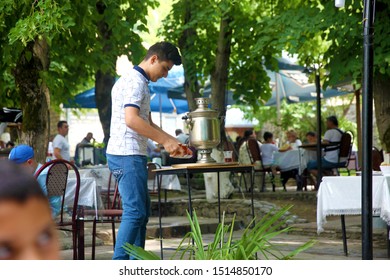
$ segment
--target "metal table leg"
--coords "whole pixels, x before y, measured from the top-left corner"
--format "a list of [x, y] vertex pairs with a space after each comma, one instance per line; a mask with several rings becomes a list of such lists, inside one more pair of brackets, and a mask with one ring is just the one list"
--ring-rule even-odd
[[217, 172], [217, 180], [218, 196], [218, 213], [219, 223], [221, 223], [221, 206], [220, 191], [220, 174], [221, 173]]
[[348, 256], [347, 242], [346, 231], [345, 219], [345, 215], [341, 215], [341, 221], [342, 231], [343, 247], [344, 252], [345, 256]]
[[389, 260], [390, 258], [390, 227], [388, 224], [387, 229], [387, 236], [386, 234], [387, 240], [387, 255]]
[[256, 218], [255, 217], [254, 200], [254, 181], [252, 175], [253, 173], [254, 175], [254, 170], [252, 168], [251, 172], [250, 177], [251, 195], [251, 205], [252, 215], [252, 219]]
[[158, 208], [159, 226], [159, 230], [160, 248], [160, 254], [162, 261], [163, 259], [163, 240], [162, 223], [161, 198], [161, 183], [160, 176], [163, 176], [158, 174], [157, 173], [158, 193]]
[[192, 199], [191, 194], [190, 177], [190, 173], [187, 168], [186, 174], [186, 178], [188, 190], [188, 199], [189, 197], [188, 205], [188, 209], [191, 219], [193, 216]]

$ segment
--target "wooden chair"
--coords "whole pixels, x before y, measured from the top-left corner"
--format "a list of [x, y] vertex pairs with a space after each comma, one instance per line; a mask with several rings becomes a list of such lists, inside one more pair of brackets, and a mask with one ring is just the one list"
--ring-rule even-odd
[[[348, 174], [350, 174], [348, 170], [348, 166], [349, 162], [348, 160], [350, 157], [352, 152], [353, 136], [352, 132], [348, 131], [345, 131], [342, 135], [340, 141], [336, 146], [336, 147], [339, 151], [338, 160], [338, 167], [335, 168], [335, 172], [337, 176], [340, 176], [340, 169], [347, 169]], [[341, 159], [346, 158], [347, 160], [343, 162], [342, 163]]]
[[[91, 259], [94, 260], [96, 253], [96, 239], [97, 223], [110, 223], [112, 232], [113, 244], [113, 248], [115, 248], [116, 238], [116, 230], [115, 223], [119, 221], [122, 215], [123, 211], [121, 207], [121, 198], [119, 193], [118, 184], [111, 172], [109, 179], [106, 193], [107, 199], [106, 208], [97, 210], [84, 210], [84, 216], [94, 216], [93, 220], [84, 219], [84, 221], [93, 221], [92, 242], [92, 248]], [[112, 180], [115, 180], [114, 190], [112, 193]]]
[[[56, 159], [45, 164], [36, 172], [35, 177], [38, 178], [42, 173], [47, 171], [46, 186], [49, 198], [55, 196], [60, 196], [62, 199], [60, 215], [56, 220], [56, 224], [59, 230], [65, 231], [69, 231], [72, 233], [73, 251], [73, 259], [78, 259], [78, 249], [84, 250], [84, 248], [78, 248], [78, 239], [81, 230], [78, 219], [80, 214], [79, 211], [78, 202], [80, 187], [80, 176], [77, 168], [75, 165], [68, 161], [60, 159]], [[65, 204], [65, 195], [66, 193], [69, 169], [74, 170], [76, 177], [76, 182], [75, 193], [72, 208], [69, 210]]]
[[381, 171], [380, 166], [381, 164], [384, 160], [383, 150], [378, 151], [380, 150], [374, 146], [372, 149], [372, 167], [374, 171]]
[[251, 159], [251, 163], [254, 164], [258, 161], [260, 163], [260, 167], [255, 167], [254, 170], [252, 184], [251, 188], [255, 187], [254, 186], [255, 179], [256, 173], [261, 173], [263, 174], [262, 179], [262, 185], [261, 190], [263, 193], [266, 189], [265, 182], [265, 175], [267, 174], [271, 174], [272, 178], [272, 187], [274, 192], [276, 187], [273, 180], [273, 176], [271, 167], [269, 167], [265, 168], [263, 164], [261, 154], [261, 150], [257, 140], [253, 138], [251, 138], [247, 140], [247, 149]]

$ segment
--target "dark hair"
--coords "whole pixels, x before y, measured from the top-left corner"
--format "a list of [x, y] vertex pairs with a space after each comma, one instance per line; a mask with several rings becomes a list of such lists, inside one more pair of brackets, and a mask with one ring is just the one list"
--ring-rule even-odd
[[64, 125], [62, 124], [67, 124], [67, 121], [62, 120], [57, 123], [57, 128], [60, 128]]
[[273, 135], [271, 132], [265, 132], [263, 136], [264, 140], [266, 141], [274, 136]]
[[253, 130], [246, 130], [244, 133], [244, 137], [242, 138], [246, 139], [250, 137], [253, 133]]
[[10, 141], [9, 140], [6, 144], [6, 147], [10, 146], [8, 147], [14, 147], [15, 146], [14, 142]]
[[0, 201], [7, 200], [11, 200], [19, 202], [24, 202], [30, 198], [33, 197], [41, 198], [46, 200], [47, 199], [45, 195], [39, 185], [36, 179], [30, 174], [26, 170], [26, 169], [8, 160], [2, 160], [0, 163]]
[[148, 51], [144, 59], [145, 61], [154, 55], [158, 55], [157, 56], [160, 61], [171, 61], [176, 65], [180, 65], [182, 62], [181, 57], [177, 48], [172, 44], [168, 42], [160, 42], [151, 46]]
[[338, 121], [336, 116], [328, 116], [326, 120], [331, 122], [336, 126], [338, 126]]
[[306, 136], [316, 137], [316, 133], [312, 131], [310, 131], [306, 133]]
[[176, 137], [177, 136], [183, 133], [184, 132], [180, 129], [176, 129], [175, 132]]

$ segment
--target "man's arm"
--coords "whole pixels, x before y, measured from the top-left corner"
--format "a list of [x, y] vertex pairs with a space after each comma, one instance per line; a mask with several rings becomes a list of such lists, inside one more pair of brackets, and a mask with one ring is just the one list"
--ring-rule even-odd
[[182, 151], [177, 140], [157, 127], [152, 123], [150, 124], [143, 120], [139, 115], [139, 109], [134, 107], [125, 107], [125, 121], [127, 126], [141, 135], [148, 138], [153, 140], [158, 143], [163, 145], [165, 149], [168, 153], [173, 154]]
[[62, 159], [61, 153], [61, 149], [60, 149], [56, 147], [55, 149], [54, 147], [54, 155], [56, 159]]

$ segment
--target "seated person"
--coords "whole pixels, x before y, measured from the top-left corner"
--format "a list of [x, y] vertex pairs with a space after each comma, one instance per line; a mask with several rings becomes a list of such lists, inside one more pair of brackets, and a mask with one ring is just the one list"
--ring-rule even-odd
[[51, 217], [49, 205], [47, 199], [39, 185], [33, 176], [25, 169], [9, 161], [4, 160], [0, 162], [0, 199], [0, 260], [40, 260], [59, 259], [59, 244], [55, 225]]
[[288, 140], [286, 144], [280, 148], [279, 152], [284, 152], [290, 150], [298, 150], [298, 149], [300, 145], [301, 147], [302, 143], [298, 138], [297, 133], [293, 130], [289, 130], [286, 134]]
[[188, 134], [184, 134], [182, 130], [180, 129], [176, 129], [175, 132], [176, 138], [180, 143], [184, 144], [188, 144], [189, 139], [189, 135]]
[[[30, 146], [26, 145], [18, 145], [12, 149], [9, 155], [9, 160], [21, 166], [31, 174], [35, 175], [38, 170], [42, 167], [42, 164], [38, 164], [34, 157], [34, 151]], [[54, 218], [60, 213], [61, 209], [61, 204], [62, 200], [60, 196], [51, 196], [49, 200], [53, 218]], [[47, 170], [43, 170], [40, 174], [37, 179], [38, 182], [44, 194], [47, 196], [48, 194], [46, 186]]]
[[317, 136], [315, 132], [311, 131], [310, 131], [306, 133], [306, 139], [308, 144], [316, 144], [317, 142]]
[[[327, 130], [324, 135], [322, 143], [324, 144], [339, 143], [341, 140], [343, 133], [338, 127], [338, 119], [334, 116], [328, 117], [326, 122]], [[339, 167], [344, 166], [347, 159], [345, 158], [341, 158], [339, 163], [339, 147], [330, 147], [325, 149], [325, 153], [324, 157], [322, 157], [321, 161], [323, 169], [331, 169]], [[307, 169], [312, 175], [317, 176], [317, 163], [316, 159], [308, 162]]]
[[[86, 147], [94, 149], [93, 148], [93, 144], [95, 141], [95, 139], [92, 132], [88, 132], [86, 136], [86, 137], [83, 138], [81, 142], [77, 144], [75, 150], [75, 154], [74, 159], [75, 163], [78, 167], [83, 166], [88, 164], [92, 164], [91, 159], [88, 159], [88, 160], [84, 158], [85, 154], [85, 150], [83, 154], [82, 152], [83, 157], [82, 158], [82, 162], [80, 162], [80, 152], [83, 150], [80, 150]], [[92, 157], [93, 159], [93, 155], [89, 155]], [[92, 144], [91, 141], [91, 140], [93, 140]], [[92, 152], [93, 154], [93, 149]]]
[[261, 153], [263, 165], [266, 169], [272, 166], [274, 162], [274, 153], [278, 151], [278, 150], [277, 146], [273, 143], [273, 134], [270, 132], [265, 132], [263, 136], [264, 140], [263, 144], [261, 146]]

